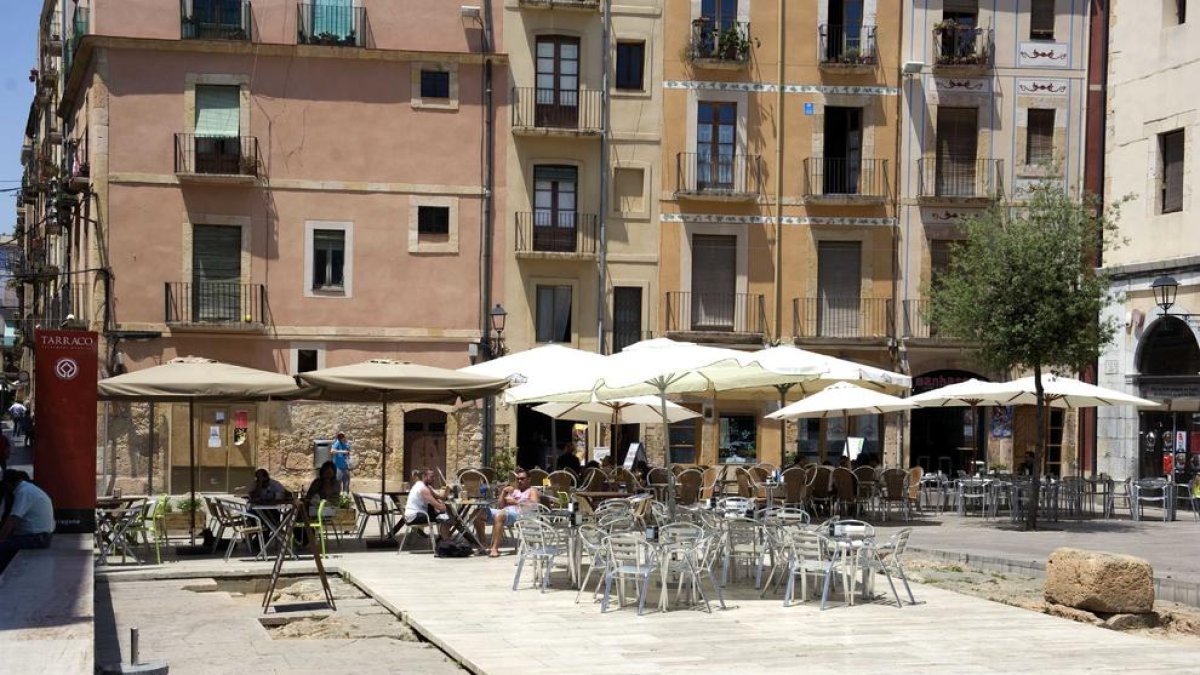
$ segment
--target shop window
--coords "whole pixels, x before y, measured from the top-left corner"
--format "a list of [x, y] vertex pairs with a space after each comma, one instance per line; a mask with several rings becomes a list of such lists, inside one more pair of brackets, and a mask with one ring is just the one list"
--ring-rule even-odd
[[719, 463], [735, 463], [752, 464], [757, 462], [756, 436], [757, 428], [757, 418], [752, 415], [721, 415], [719, 429]]

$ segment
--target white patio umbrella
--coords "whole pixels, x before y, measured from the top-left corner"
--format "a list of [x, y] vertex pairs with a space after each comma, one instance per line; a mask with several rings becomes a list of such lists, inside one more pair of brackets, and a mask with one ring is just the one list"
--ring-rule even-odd
[[[1089, 407], [1130, 405], [1140, 407], [1158, 407], [1159, 403], [1118, 391], [1083, 382], [1073, 378], [1054, 375], [1042, 375], [1042, 383], [1046, 404], [1052, 407], [1070, 409]], [[1004, 405], [1036, 405], [1036, 393], [1034, 377], [1031, 376], [996, 384], [997, 389], [1008, 396]]]
[[571, 373], [583, 368], [596, 365], [604, 360], [604, 356], [600, 354], [553, 344], [517, 352], [501, 357], [458, 369], [461, 372], [492, 377], [508, 378], [515, 385], [544, 382], [561, 378], [564, 373]]
[[[533, 410], [553, 418], [572, 421], [605, 423], [611, 425], [614, 451], [619, 445], [616, 439], [617, 430], [621, 424], [657, 424], [662, 422], [662, 403], [657, 396], [643, 396], [582, 403], [545, 403], [534, 407]], [[669, 401], [666, 404], [668, 422], [673, 423], [699, 417], [701, 414]]]
[[771, 419], [830, 418], [875, 414], [911, 409], [915, 405], [907, 400], [861, 387], [848, 382], [840, 382], [831, 385], [821, 391], [789, 405], [766, 416]]
[[[1010, 405], [1009, 401], [1014, 392], [1003, 383], [987, 382], [972, 378], [962, 382], [956, 383], [909, 397], [909, 401], [922, 408], [945, 407], [970, 407], [974, 418], [974, 411], [980, 406]], [[978, 433], [973, 433], [971, 462], [979, 455]]]

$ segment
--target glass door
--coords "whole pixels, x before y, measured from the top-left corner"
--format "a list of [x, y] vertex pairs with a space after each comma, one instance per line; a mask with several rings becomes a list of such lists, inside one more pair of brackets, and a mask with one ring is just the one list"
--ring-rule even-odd
[[536, 97], [535, 124], [540, 127], [574, 128], [578, 126], [579, 88], [579, 39], [570, 37], [556, 36], [538, 38], [536, 45]]
[[577, 226], [577, 168], [570, 166], [536, 166], [534, 172], [535, 177], [533, 242], [535, 251], [556, 252], [575, 252], [577, 248], [578, 231]]
[[698, 107], [697, 126], [696, 186], [698, 190], [713, 189], [733, 190], [735, 186], [734, 170], [736, 129], [736, 103], [700, 102]]

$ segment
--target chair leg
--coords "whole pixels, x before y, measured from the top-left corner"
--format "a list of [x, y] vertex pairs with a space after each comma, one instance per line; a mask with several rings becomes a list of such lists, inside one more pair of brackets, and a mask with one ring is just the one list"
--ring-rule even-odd
[[519, 582], [525, 561], [525, 557], [523, 554], [518, 556], [516, 568], [517, 567], [514, 577], [512, 589], [515, 592], [518, 588]]
[[606, 571], [604, 578], [604, 592], [601, 604], [601, 612], [606, 613], [610, 597], [612, 581], [612, 571]]

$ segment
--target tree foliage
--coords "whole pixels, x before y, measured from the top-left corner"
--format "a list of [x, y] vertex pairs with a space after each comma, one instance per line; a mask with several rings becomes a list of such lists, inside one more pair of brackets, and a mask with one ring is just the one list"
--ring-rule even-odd
[[[1115, 241], [1116, 207], [1106, 212], [1096, 208], [1094, 199], [1075, 200], [1059, 184], [1041, 183], [1033, 187], [1022, 203], [999, 203], [982, 215], [962, 222], [966, 237], [953, 248], [949, 268], [931, 288], [930, 319], [941, 333], [954, 335], [974, 345], [983, 364], [996, 371], [1030, 370], [1037, 378], [1037, 425], [1044, 430], [1044, 400], [1040, 377], [1043, 370], [1077, 372], [1096, 359], [1115, 333], [1115, 321], [1101, 318], [1102, 309], [1113, 300], [1110, 280], [1094, 266], [1105, 243]], [[1044, 434], [1039, 433], [1035, 461], [1035, 504], [1039, 465], [1044, 452]], [[1030, 509], [1029, 528], [1036, 528], [1036, 509]]]

